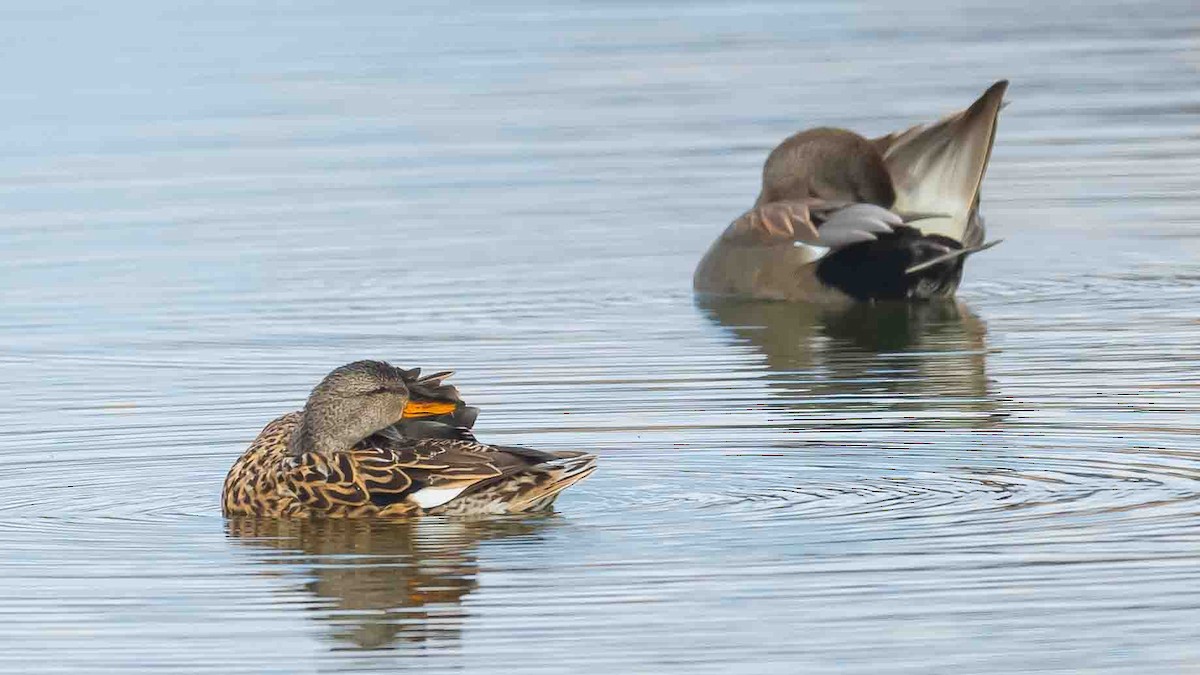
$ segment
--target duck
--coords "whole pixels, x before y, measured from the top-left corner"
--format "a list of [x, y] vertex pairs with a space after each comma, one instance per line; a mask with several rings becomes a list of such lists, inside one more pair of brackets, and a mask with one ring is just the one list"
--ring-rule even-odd
[[971, 106], [929, 124], [918, 125], [877, 138], [868, 138], [846, 129], [827, 127], [805, 130], [788, 137], [770, 152], [764, 164], [761, 190], [753, 207], [735, 219], [711, 245], [694, 271], [693, 288], [700, 296], [836, 304], [882, 301], [918, 301], [952, 297], [961, 283], [965, 259], [1000, 242], [987, 240], [983, 216], [979, 215], [980, 191], [993, 146], [1008, 80], [995, 81]]
[[404, 370], [384, 361], [361, 360], [335, 368], [313, 388], [302, 410], [288, 413], [268, 423], [228, 471], [221, 495], [224, 516], [255, 516], [277, 518], [411, 517], [425, 515], [470, 516], [527, 513], [549, 510], [560, 492], [588, 477], [595, 469], [596, 456], [578, 451], [547, 452], [523, 447], [489, 445], [478, 441], [470, 430], [477, 411], [463, 403], [455, 388], [444, 383], [449, 371], [422, 378], [419, 369]]

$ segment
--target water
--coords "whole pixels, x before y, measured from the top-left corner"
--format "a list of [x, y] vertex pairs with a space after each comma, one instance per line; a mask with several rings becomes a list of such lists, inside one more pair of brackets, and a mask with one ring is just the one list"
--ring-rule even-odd
[[[481, 3], [49, 3], [0, 9], [5, 58], [0, 61], [0, 289], [0, 669], [11, 672], [502, 672], [1182, 673], [1200, 662], [1200, 324], [1200, 19], [1193, 2], [1059, 4], [1014, 0], [896, 5], [870, 0], [854, 3], [524, 3], [503, 11]], [[756, 196], [759, 167], [771, 145], [798, 128], [831, 123], [879, 134], [962, 107], [1001, 76], [1013, 80], [983, 198], [991, 233], [1008, 241], [971, 261], [958, 305], [814, 312], [787, 306], [697, 303], [689, 290], [691, 269], [712, 238]], [[223, 521], [217, 494], [227, 467], [268, 419], [299, 406], [310, 387], [331, 367], [366, 356], [454, 370], [464, 397], [484, 410], [477, 429], [486, 440], [598, 452], [601, 470], [562, 497], [555, 516], [481, 522], [304, 524]]]

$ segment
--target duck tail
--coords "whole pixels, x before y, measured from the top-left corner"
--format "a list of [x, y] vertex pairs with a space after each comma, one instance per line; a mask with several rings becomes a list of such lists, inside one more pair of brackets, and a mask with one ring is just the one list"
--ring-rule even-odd
[[1002, 80], [993, 84], [969, 107], [931, 124], [920, 125], [873, 140], [892, 176], [896, 194], [893, 210], [902, 213], [928, 214], [913, 223], [924, 235], [942, 235], [964, 245], [963, 255], [970, 253], [966, 249], [983, 244], [983, 227], [975, 215], [978, 206], [980, 189], [992, 149], [999, 115], [1008, 83]]
[[594, 455], [576, 451], [553, 452], [555, 459], [536, 466], [540, 478], [509, 503], [509, 511], [513, 513], [523, 513], [543, 510], [550, 507], [560, 492], [590, 476], [595, 470], [596, 459]]

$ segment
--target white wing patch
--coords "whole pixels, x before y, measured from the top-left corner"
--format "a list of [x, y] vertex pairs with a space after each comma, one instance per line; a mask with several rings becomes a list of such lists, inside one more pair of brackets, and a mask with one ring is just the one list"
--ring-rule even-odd
[[798, 240], [793, 242], [793, 247], [802, 250], [805, 257], [805, 262], [814, 262], [826, 256], [832, 249], [827, 247], [810, 244]]
[[427, 487], [412, 493], [408, 496], [422, 508], [428, 509], [443, 505], [449, 502], [462, 493], [468, 486], [458, 486], [460, 487], [439, 488]]

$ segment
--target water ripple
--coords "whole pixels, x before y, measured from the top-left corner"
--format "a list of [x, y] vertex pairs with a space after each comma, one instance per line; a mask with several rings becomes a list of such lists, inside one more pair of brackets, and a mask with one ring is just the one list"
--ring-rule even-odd
[[[197, 4], [148, 13], [137, 2], [65, 9], [52, 3], [0, 9], [9, 34], [0, 133], [1, 248], [0, 377], [0, 670], [19, 672], [486, 672], [500, 663], [520, 672], [853, 673], [1188, 672], [1200, 658], [1200, 570], [1198, 285], [1195, 2], [1056, 4], [1016, 1], [888, 4], [859, 2], [552, 6], [534, 1], [500, 11], [444, 3], [428, 7]], [[693, 265], [715, 234], [753, 200], [764, 154], [798, 127], [836, 123], [877, 135], [958, 108], [999, 76], [1013, 81], [981, 202], [991, 233], [1006, 243], [971, 259], [959, 303], [824, 311], [773, 304], [695, 302], [688, 286]], [[480, 522], [354, 523], [224, 521], [217, 496], [227, 467], [267, 420], [301, 405], [310, 386], [335, 365], [366, 356], [455, 371], [463, 396], [483, 408], [481, 438], [600, 454], [600, 471], [562, 496], [557, 516]]]

